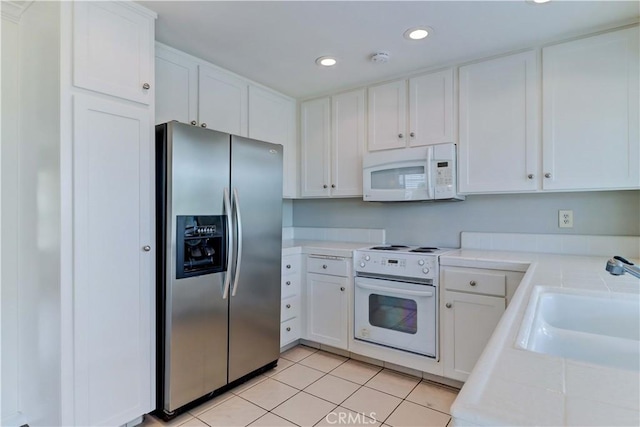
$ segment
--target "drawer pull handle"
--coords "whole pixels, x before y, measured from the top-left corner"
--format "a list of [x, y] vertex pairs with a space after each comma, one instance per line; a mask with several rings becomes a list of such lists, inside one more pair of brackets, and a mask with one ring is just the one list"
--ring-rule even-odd
[[345, 291], [345, 287], [341, 287], [340, 289], [341, 291]]
[[473, 281], [473, 280], [469, 282], [470, 286], [476, 286], [476, 281]]
[[288, 332], [292, 331], [291, 330], [291, 327], [287, 327], [286, 330]]
[[287, 269], [291, 269], [291, 265], [289, 264], [287, 264], [286, 267]]
[[288, 286], [292, 285], [291, 284], [291, 281], [287, 281], [286, 284]]
[[445, 304], [446, 308], [451, 308], [452, 306], [452, 304], [451, 303], [447, 303]]
[[327, 265], [323, 265], [322, 267], [323, 269], [327, 269], [328, 268]]
[[291, 308], [291, 304], [287, 304], [286, 307], [287, 309]]

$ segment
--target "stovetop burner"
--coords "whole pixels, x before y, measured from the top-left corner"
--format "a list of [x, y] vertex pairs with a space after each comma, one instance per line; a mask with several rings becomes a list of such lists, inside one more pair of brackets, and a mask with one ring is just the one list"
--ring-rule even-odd
[[378, 246], [372, 247], [369, 249], [374, 250], [378, 250], [395, 251], [399, 251], [404, 249], [408, 249], [410, 247], [403, 245], [388, 245], [384, 246]]
[[413, 249], [409, 250], [409, 252], [422, 253], [432, 253], [437, 250], [438, 250], [438, 248], [432, 247], [420, 247]]

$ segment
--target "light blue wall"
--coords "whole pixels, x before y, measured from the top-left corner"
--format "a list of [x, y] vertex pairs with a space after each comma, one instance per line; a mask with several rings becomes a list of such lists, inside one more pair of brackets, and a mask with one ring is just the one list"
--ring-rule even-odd
[[[364, 202], [360, 199], [315, 199], [293, 200], [293, 226], [323, 227], [385, 228], [388, 243], [414, 244], [459, 247], [461, 231], [538, 233], [561, 233], [607, 235], [640, 235], [640, 191], [607, 191], [601, 192], [551, 193], [503, 195], [484, 195], [468, 196], [465, 202], [414, 203], [374, 203]], [[572, 209], [574, 213], [574, 229], [558, 229], [558, 213], [559, 209]]]

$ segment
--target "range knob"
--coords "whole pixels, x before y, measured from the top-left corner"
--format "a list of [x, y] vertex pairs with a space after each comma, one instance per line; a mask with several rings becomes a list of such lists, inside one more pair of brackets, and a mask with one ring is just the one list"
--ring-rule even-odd
[[364, 262], [360, 262], [360, 267], [365, 267], [365, 263]]
[[365, 258], [366, 261], [369, 261], [370, 260], [370, 256], [368, 255], [366, 255]]
[[430, 268], [426, 268], [426, 267], [422, 269], [422, 271], [424, 274], [428, 274], [430, 270], [428, 269]]
[[424, 260], [420, 259], [418, 262], [419, 265], [422, 266], [425, 264]]

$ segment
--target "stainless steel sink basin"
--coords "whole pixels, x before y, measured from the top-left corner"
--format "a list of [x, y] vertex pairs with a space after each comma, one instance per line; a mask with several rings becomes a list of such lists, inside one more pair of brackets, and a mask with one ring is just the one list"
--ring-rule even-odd
[[638, 371], [640, 367], [640, 297], [632, 294], [627, 295], [546, 287], [536, 287], [532, 292], [518, 338], [518, 345], [524, 349], [616, 368]]

